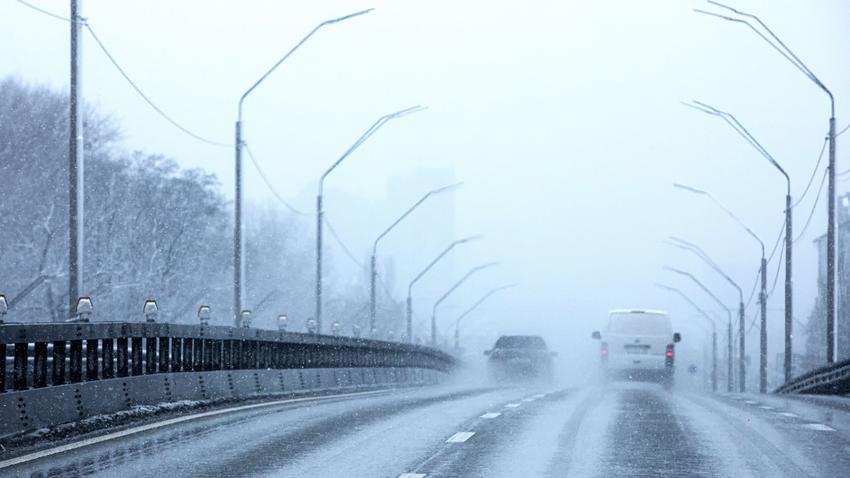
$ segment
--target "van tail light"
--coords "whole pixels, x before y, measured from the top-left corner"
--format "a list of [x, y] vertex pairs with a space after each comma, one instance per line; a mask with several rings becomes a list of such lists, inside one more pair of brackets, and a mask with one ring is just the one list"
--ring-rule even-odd
[[665, 363], [668, 367], [673, 365], [674, 357], [674, 344], [669, 344], [666, 346], [665, 359]]
[[603, 360], [607, 360], [609, 351], [607, 342], [602, 342], [600, 346], [600, 355]]

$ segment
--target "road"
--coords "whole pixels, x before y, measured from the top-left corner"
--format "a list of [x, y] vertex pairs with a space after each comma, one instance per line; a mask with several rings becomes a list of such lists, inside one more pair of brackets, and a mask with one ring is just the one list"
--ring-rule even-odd
[[333, 398], [310, 398], [208, 415], [125, 434], [43, 451], [41, 455], [20, 457], [21, 463], [0, 462], [0, 476], [87, 476], [162, 477], [196, 476], [307, 477], [526, 477], [685, 476], [716, 477], [845, 476], [850, 466], [850, 412], [844, 400], [815, 404], [772, 396], [723, 394], [663, 388], [653, 384], [617, 383], [601, 386], [532, 388], [524, 387], [448, 386], [355, 394]]

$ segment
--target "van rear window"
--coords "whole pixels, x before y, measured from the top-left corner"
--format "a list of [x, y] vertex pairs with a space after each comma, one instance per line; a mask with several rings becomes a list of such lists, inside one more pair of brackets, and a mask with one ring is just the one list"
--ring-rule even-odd
[[608, 333], [615, 334], [646, 335], [667, 335], [672, 333], [669, 317], [665, 315], [640, 313], [641, 314], [623, 313], [610, 314], [608, 329]]
[[538, 336], [502, 336], [497, 341], [495, 345], [496, 348], [507, 348], [530, 349], [545, 349], [546, 345], [543, 339]]

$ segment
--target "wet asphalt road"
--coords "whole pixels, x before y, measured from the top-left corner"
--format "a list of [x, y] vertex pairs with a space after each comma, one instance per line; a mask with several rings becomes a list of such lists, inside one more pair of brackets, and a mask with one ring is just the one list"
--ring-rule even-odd
[[572, 389], [457, 387], [414, 389], [288, 403], [222, 414], [153, 429], [7, 467], [0, 463], [0, 476], [88, 476], [155, 477], [167, 476], [336, 477], [601, 477], [649, 477], [846, 476], [850, 467], [850, 405], [840, 398], [815, 404], [780, 397], [667, 390], [652, 384], [615, 383], [610, 385]]

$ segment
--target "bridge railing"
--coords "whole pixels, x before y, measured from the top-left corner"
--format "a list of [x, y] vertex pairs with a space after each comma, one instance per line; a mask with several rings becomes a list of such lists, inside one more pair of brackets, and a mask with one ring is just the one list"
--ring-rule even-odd
[[90, 323], [0, 324], [0, 353], [5, 360], [0, 360], [0, 393], [117, 378], [169, 373], [241, 370], [335, 368], [414, 368], [447, 371], [455, 365], [455, 358], [432, 348], [411, 344], [356, 338], [218, 326], [157, 323], [139, 323], [100, 322]]
[[836, 395], [850, 394], [850, 359], [827, 366], [813, 370], [789, 381], [775, 390], [775, 393], [785, 394], [798, 393], [813, 394]]

